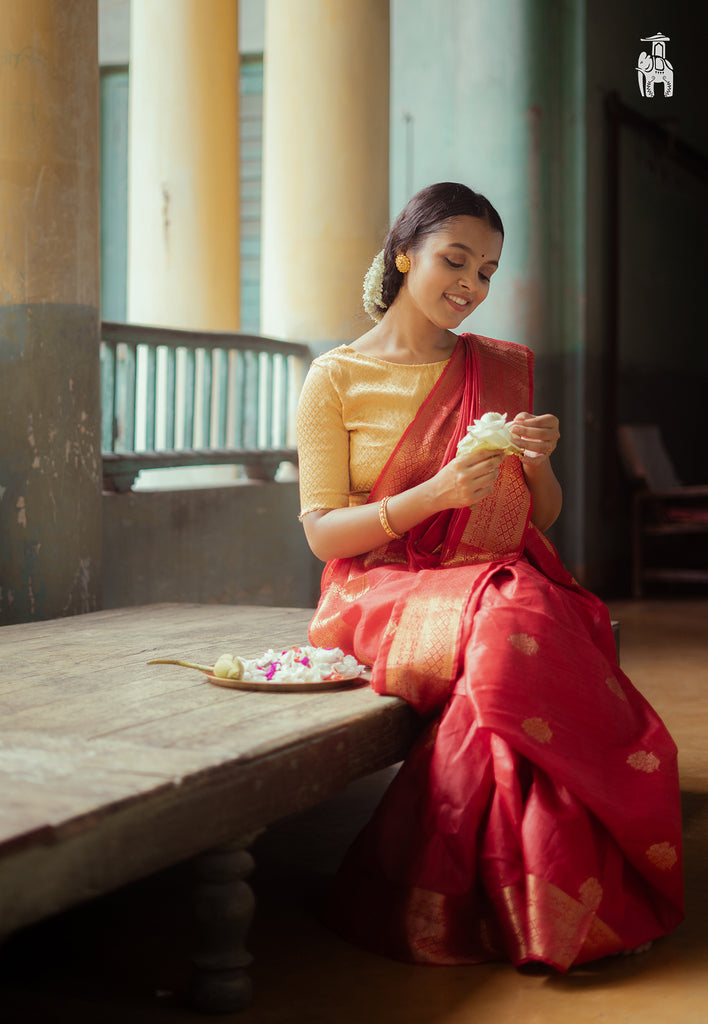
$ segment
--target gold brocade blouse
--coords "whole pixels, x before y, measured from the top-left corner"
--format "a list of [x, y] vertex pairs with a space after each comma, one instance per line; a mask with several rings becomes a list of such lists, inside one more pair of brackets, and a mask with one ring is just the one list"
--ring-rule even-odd
[[442, 373], [449, 360], [425, 364], [399, 364], [361, 353], [346, 345], [342, 345], [314, 359], [304, 384], [297, 412], [297, 438], [299, 458], [301, 516], [318, 509], [329, 509], [363, 504], [404, 431], [413, 420], [421, 404]]

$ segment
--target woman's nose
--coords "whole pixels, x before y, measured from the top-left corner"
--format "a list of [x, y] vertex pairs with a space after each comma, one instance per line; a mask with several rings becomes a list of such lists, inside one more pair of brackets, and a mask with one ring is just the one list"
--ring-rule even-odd
[[479, 289], [479, 278], [476, 270], [465, 271], [459, 281], [460, 287], [468, 294], [472, 296], [476, 295]]

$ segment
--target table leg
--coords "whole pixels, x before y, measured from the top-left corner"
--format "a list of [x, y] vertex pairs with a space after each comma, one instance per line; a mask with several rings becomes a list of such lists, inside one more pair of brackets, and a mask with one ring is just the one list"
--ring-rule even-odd
[[244, 944], [254, 913], [255, 899], [247, 878], [254, 868], [254, 861], [247, 848], [254, 839], [255, 835], [242, 841], [226, 844], [195, 858], [196, 878], [194, 901], [196, 924], [195, 952], [192, 957], [195, 968], [189, 991], [189, 1001], [193, 1008], [206, 1013], [227, 1013], [241, 1010], [250, 1002], [252, 990], [251, 981], [246, 969], [253, 960]]

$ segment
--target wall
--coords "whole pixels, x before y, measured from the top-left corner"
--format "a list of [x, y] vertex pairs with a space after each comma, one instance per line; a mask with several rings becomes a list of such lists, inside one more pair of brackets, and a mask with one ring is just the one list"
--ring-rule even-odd
[[[700, 436], [699, 414], [708, 382], [708, 356], [704, 274], [708, 236], [706, 183], [667, 157], [666, 147], [652, 145], [633, 129], [621, 129], [619, 212], [613, 220], [608, 170], [609, 138], [603, 103], [608, 93], [615, 91], [623, 102], [701, 153], [704, 166], [708, 152], [708, 120], [705, 116], [704, 63], [700, 52], [708, 25], [708, 6], [686, 1], [670, 5], [656, 0], [594, 1], [587, 25], [587, 360], [586, 364], [587, 428], [586, 479], [587, 483], [588, 561], [613, 589], [624, 589], [627, 580], [629, 495], [616, 456], [615, 428], [618, 422], [658, 422], [662, 428], [680, 474], [688, 482], [708, 481], [708, 457], [705, 446], [693, 441]], [[653, 100], [640, 95], [636, 67], [640, 52], [651, 47], [640, 40], [660, 31], [670, 37], [665, 51], [675, 70], [674, 96], [666, 97], [658, 86]], [[618, 264], [613, 266], [613, 241], [616, 231], [619, 245]], [[618, 296], [617, 324], [613, 314], [613, 293]]]
[[240, 483], [213, 489], [193, 489], [115, 494], [104, 493], [104, 560], [103, 607], [110, 608], [155, 602], [233, 603], [293, 607], [313, 607], [319, 594], [319, 579], [322, 566], [310, 553], [297, 517], [299, 511], [297, 483]]
[[98, 43], [99, 63], [101, 67], [112, 65], [128, 65], [130, 55], [130, 8], [131, 0], [98, 0]]
[[498, 209], [507, 229], [503, 260], [485, 304], [464, 329], [527, 343], [535, 331], [527, 316], [529, 305], [536, 305], [527, 284], [531, 225], [528, 216], [532, 187], [528, 172], [532, 134], [527, 114], [530, 70], [527, 40], [526, 0], [501, 0], [494, 4], [472, 4], [464, 0], [433, 4], [428, 0], [391, 0], [391, 212], [394, 217], [414, 192], [430, 183], [443, 180], [460, 181], [487, 195]]

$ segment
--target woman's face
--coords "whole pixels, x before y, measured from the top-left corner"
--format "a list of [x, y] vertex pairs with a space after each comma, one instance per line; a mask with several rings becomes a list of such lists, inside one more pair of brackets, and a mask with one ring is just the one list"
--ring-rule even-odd
[[455, 329], [487, 297], [491, 277], [497, 268], [501, 254], [503, 238], [486, 220], [469, 216], [459, 216], [445, 221], [437, 231], [424, 237], [418, 248], [407, 251], [411, 264], [399, 294], [404, 302], [412, 302], [434, 325], [443, 329]]

